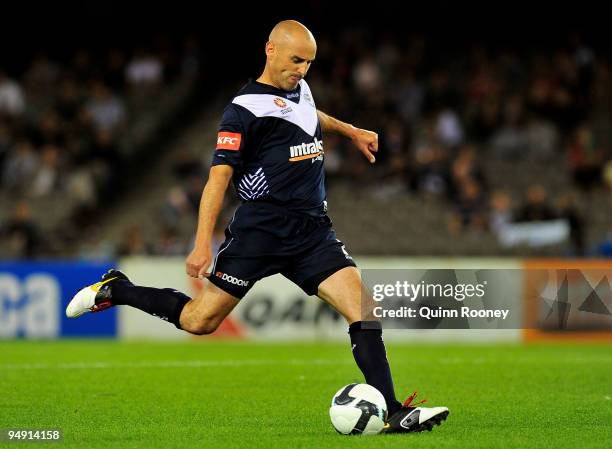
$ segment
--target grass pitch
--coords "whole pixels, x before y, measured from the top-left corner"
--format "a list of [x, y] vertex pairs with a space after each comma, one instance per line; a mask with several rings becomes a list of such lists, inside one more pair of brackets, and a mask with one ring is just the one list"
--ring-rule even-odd
[[327, 411], [332, 396], [342, 385], [363, 380], [352, 358], [348, 341], [344, 344], [274, 344], [210, 341], [203, 343], [125, 343], [110, 341], [0, 342], [0, 428], [32, 427], [62, 428], [65, 440], [58, 443], [4, 443], [5, 447], [34, 447], [49, 446], [67, 448], [390, 448], [606, 448], [612, 440], [612, 346], [561, 345], [435, 346], [387, 344], [398, 395], [403, 398], [415, 390], [432, 405], [446, 405], [451, 412], [447, 421], [430, 432], [409, 435], [339, 436], [331, 426]]

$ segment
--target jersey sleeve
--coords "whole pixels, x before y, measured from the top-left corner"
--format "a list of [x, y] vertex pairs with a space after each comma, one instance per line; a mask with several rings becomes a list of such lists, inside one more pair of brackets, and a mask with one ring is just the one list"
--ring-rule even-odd
[[218, 131], [216, 147], [211, 165], [229, 165], [233, 167], [239, 167], [242, 163], [246, 139], [245, 132], [246, 126], [243, 118], [237, 109], [236, 105], [230, 104], [225, 108]]

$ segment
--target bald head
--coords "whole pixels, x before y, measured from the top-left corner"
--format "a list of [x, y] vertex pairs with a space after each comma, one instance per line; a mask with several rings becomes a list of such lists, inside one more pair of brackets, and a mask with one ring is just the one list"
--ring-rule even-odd
[[275, 25], [270, 34], [266, 47], [266, 66], [262, 75], [260, 81], [288, 91], [295, 89], [300, 81], [306, 74], [316, 54], [316, 42], [311, 32], [302, 24], [293, 20], [285, 20]]
[[302, 24], [294, 20], [286, 20], [278, 23], [272, 30], [269, 36], [269, 41], [277, 45], [306, 45], [308, 44], [312, 46], [316, 49], [316, 42], [311, 32]]

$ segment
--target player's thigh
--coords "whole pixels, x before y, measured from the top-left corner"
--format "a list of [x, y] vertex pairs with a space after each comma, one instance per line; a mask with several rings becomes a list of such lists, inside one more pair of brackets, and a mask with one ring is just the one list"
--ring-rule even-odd
[[352, 266], [348, 266], [339, 270], [327, 278], [319, 284], [317, 295], [328, 303], [346, 318], [349, 324], [362, 320], [362, 307], [361, 309], [362, 298], [367, 298], [368, 292], [362, 282], [360, 274], [357, 268]]

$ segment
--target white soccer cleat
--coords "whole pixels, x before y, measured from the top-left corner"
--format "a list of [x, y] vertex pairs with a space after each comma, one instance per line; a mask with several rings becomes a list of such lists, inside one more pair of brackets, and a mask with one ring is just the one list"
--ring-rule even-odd
[[111, 300], [110, 283], [116, 279], [128, 280], [124, 274], [117, 270], [112, 269], [102, 276], [102, 281], [96, 283], [85, 287], [75, 294], [66, 309], [66, 316], [70, 318], [76, 318], [86, 313], [93, 312], [98, 312], [113, 306]]
[[383, 430], [384, 433], [393, 433], [420, 432], [426, 430], [431, 431], [434, 425], [439, 425], [449, 416], [449, 411], [447, 407], [416, 407], [410, 405], [416, 394], [416, 392], [407, 399], [402, 407], [389, 418]]

